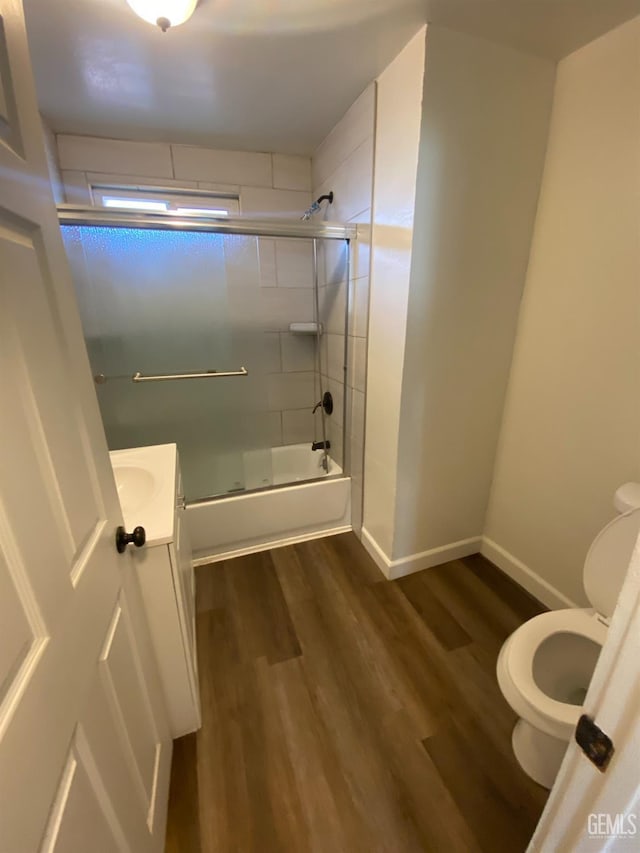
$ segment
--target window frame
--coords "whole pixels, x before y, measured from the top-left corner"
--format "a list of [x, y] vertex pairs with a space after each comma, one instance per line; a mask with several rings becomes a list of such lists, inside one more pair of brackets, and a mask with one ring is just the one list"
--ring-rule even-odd
[[[105, 199], [119, 199], [126, 201], [166, 202], [166, 212], [197, 214], [200, 209], [204, 215], [217, 215], [224, 219], [240, 215], [240, 199], [238, 193], [171, 187], [97, 183], [89, 185], [93, 206], [114, 210], [136, 210], [136, 206], [124, 205], [105, 205]], [[217, 214], [209, 213], [214, 210], [222, 212]], [[141, 206], [139, 210], [144, 213], [145, 208]]]

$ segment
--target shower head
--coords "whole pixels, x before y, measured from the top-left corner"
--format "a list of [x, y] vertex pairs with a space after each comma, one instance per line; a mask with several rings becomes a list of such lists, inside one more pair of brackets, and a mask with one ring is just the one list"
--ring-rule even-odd
[[311, 216], [320, 210], [322, 201], [328, 201], [329, 204], [333, 204], [334, 194], [332, 190], [327, 194], [321, 195], [304, 213], [301, 217], [301, 220], [306, 221], [310, 220]]

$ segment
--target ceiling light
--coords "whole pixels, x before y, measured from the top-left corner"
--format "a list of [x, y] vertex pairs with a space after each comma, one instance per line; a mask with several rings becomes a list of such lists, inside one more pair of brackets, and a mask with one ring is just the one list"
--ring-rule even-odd
[[136, 14], [147, 22], [158, 25], [163, 32], [172, 27], [182, 24], [190, 18], [197, 4], [197, 0], [126, 0]]

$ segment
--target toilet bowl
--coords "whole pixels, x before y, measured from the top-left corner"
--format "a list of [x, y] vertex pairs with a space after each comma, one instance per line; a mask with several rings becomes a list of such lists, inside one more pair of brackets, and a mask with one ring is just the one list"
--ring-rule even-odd
[[515, 755], [523, 770], [540, 785], [551, 788], [581, 713], [584, 700], [601, 649], [606, 639], [608, 627], [640, 530], [640, 501], [636, 490], [622, 502], [619, 489], [616, 495], [616, 508], [628, 510], [608, 523], [594, 540], [586, 557], [583, 574], [584, 589], [593, 609], [565, 609], [543, 613], [522, 624], [503, 644], [497, 661], [497, 679], [503, 695], [519, 718], [513, 730], [512, 744]]

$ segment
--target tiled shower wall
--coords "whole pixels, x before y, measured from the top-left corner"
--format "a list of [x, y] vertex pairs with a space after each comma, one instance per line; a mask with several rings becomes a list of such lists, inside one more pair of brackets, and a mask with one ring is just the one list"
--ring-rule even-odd
[[[358, 224], [358, 238], [352, 250], [349, 280], [347, 284], [346, 253], [340, 244], [327, 241], [321, 250], [320, 277], [321, 319], [324, 326], [321, 366], [323, 385], [333, 393], [335, 411], [327, 420], [333, 455], [339, 461], [344, 460], [352, 478], [352, 525], [359, 536], [362, 522], [363, 467], [365, 416], [365, 394], [369, 289], [370, 235], [373, 177], [375, 110], [375, 83], [371, 83], [317, 149], [312, 159], [313, 198], [334, 191], [334, 203], [326, 210], [325, 219]], [[345, 371], [345, 307], [348, 296], [347, 340], [348, 356]], [[346, 383], [346, 413], [342, 403]], [[347, 419], [343, 447], [342, 424]]]
[[[257, 217], [281, 216], [298, 220], [311, 201], [311, 164], [309, 158], [273, 153], [227, 151], [172, 144], [136, 142], [59, 134], [56, 138], [58, 156], [67, 203], [92, 205], [91, 185], [161, 186], [176, 189], [194, 189], [238, 194], [242, 214]], [[311, 413], [316, 397], [314, 378], [315, 338], [292, 335], [288, 330], [290, 322], [314, 320], [312, 250], [309, 241], [260, 238], [247, 238], [247, 250], [227, 258], [227, 287], [238, 288], [259, 276], [260, 292], [259, 306], [251, 305], [252, 313], [259, 312], [264, 333], [264, 356], [268, 368], [267, 388], [269, 433], [272, 446], [305, 442], [322, 437]], [[242, 299], [232, 300], [242, 313]], [[237, 316], [238, 325], [247, 317]]]

